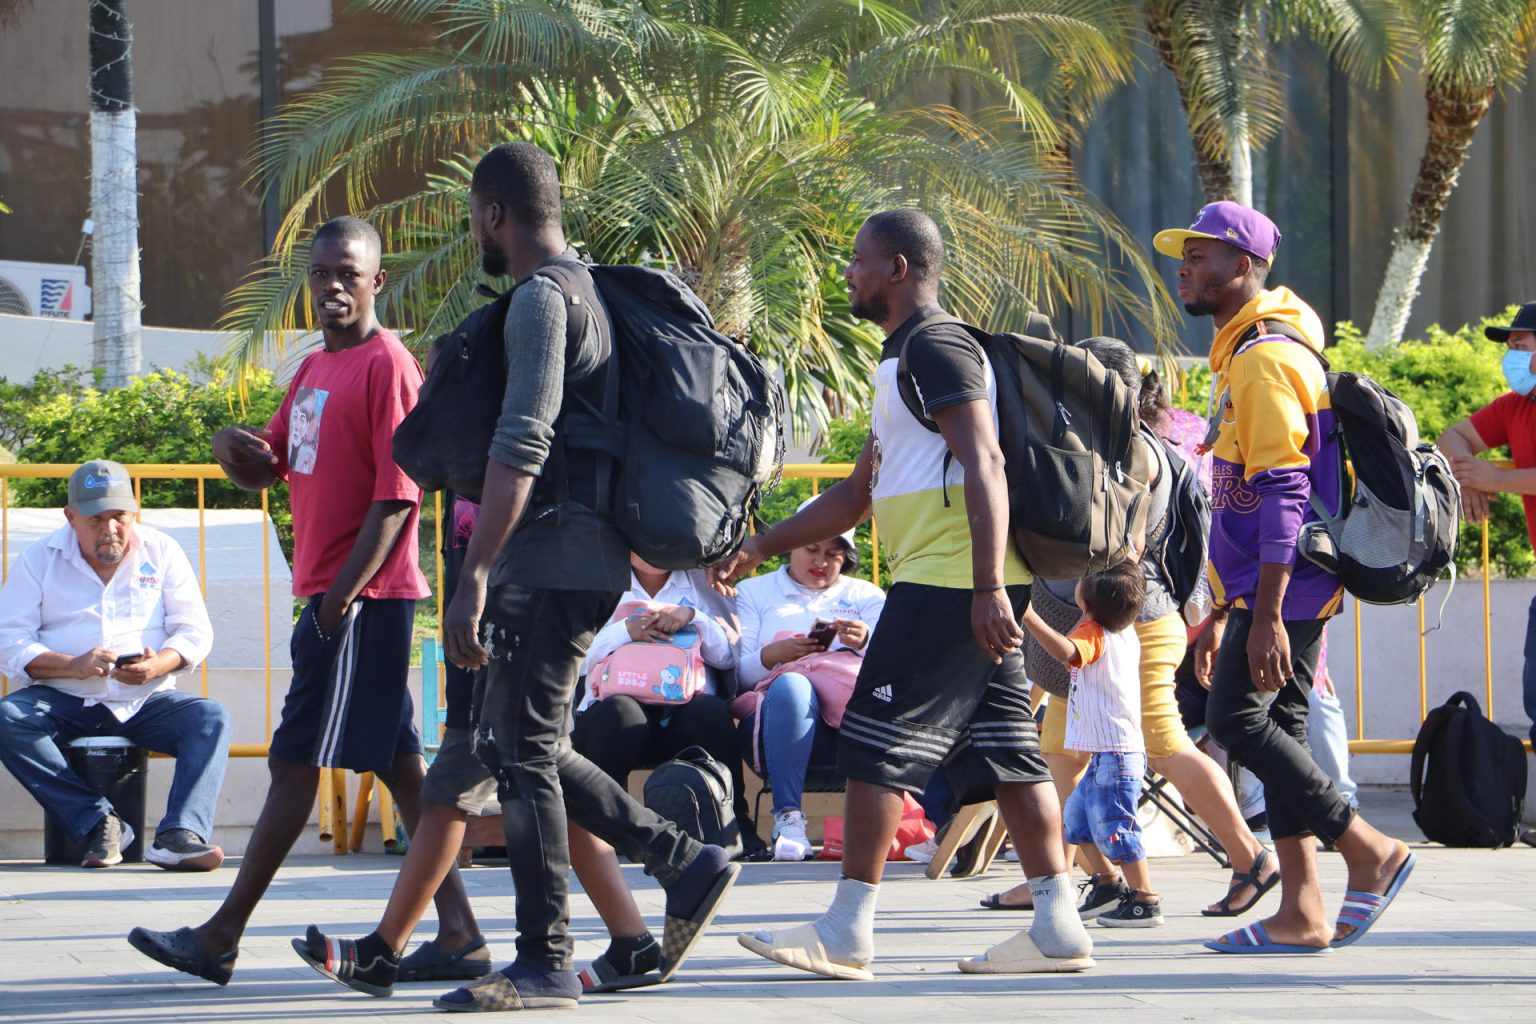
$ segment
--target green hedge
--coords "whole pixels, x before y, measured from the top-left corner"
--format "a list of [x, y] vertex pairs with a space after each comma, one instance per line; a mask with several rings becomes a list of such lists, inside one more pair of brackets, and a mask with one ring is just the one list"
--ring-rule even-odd
[[[265, 371], [253, 375], [248, 384], [248, 406], [240, 409], [227, 376], [205, 365], [194, 370], [196, 377], [165, 369], [137, 379], [119, 390], [101, 390], [93, 373], [75, 368], [42, 372], [24, 385], [0, 380], [0, 443], [24, 463], [78, 463], [94, 458], [108, 458], [124, 463], [212, 463], [211, 439], [214, 432], [238, 421], [263, 426], [281, 403], [284, 392]], [[142, 482], [142, 504], [147, 508], [196, 507], [196, 480], [149, 480]], [[10, 487], [12, 506], [59, 507], [67, 500], [65, 480], [15, 480]], [[205, 483], [205, 505], [210, 508], [259, 508], [260, 498], [221, 479]], [[291, 557], [291, 519], [285, 483], [273, 487], [269, 506], [286, 554]]]
[[[1513, 307], [1452, 332], [1433, 325], [1421, 339], [1405, 340], [1400, 346], [1376, 351], [1366, 350], [1361, 331], [1349, 322], [1340, 323], [1327, 354], [1334, 369], [1367, 373], [1408, 403], [1415, 413], [1422, 438], [1435, 441], [1445, 429], [1508, 391], [1499, 366], [1505, 345], [1485, 339], [1483, 328], [1490, 324], [1508, 324], [1519, 307]], [[1527, 576], [1534, 562], [1520, 498], [1504, 493], [1491, 501], [1490, 556], [1495, 572], [1510, 576]], [[1211, 372], [1203, 365], [1188, 370], [1175, 396], [1177, 405], [1205, 416]], [[1482, 531], [1472, 524], [1463, 524], [1457, 560], [1459, 572], [1480, 572]], [[1508, 459], [1507, 449], [1492, 454]]]

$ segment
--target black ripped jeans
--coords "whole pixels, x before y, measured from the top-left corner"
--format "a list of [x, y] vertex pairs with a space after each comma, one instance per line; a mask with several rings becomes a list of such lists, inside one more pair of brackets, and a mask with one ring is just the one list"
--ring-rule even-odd
[[663, 885], [670, 884], [698, 852], [699, 844], [635, 801], [613, 779], [571, 749], [569, 738], [570, 705], [582, 661], [597, 630], [606, 622], [621, 598], [619, 593], [537, 589], [508, 584], [490, 589], [484, 627], [490, 661], [477, 695], [476, 755], [497, 779], [515, 895], [518, 960], [555, 969], [569, 969], [574, 947], [569, 933], [567, 803], [572, 821], [594, 833], [627, 837], [624, 852], [656, 867], [653, 873]]

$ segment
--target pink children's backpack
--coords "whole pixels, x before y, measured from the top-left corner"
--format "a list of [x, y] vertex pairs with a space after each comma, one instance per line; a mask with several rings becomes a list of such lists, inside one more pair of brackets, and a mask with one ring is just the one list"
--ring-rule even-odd
[[[626, 695], [644, 704], [685, 704], [705, 688], [706, 668], [703, 660], [700, 633], [691, 623], [671, 635], [669, 643], [628, 641], [592, 667], [588, 675], [588, 686], [596, 699], [618, 695]], [[609, 622], [616, 623], [650, 610], [654, 606], [642, 601], [622, 602]], [[701, 608], [695, 614], [706, 614]]]

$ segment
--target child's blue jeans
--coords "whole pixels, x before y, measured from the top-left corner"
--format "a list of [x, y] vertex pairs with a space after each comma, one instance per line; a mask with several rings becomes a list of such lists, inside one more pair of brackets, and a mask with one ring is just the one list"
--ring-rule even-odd
[[1101, 752], [1093, 754], [1087, 771], [1072, 793], [1063, 812], [1065, 838], [1068, 843], [1079, 845], [1094, 843], [1107, 859], [1116, 864], [1133, 863], [1146, 858], [1136, 813], [1146, 768], [1145, 754], [1141, 752]]

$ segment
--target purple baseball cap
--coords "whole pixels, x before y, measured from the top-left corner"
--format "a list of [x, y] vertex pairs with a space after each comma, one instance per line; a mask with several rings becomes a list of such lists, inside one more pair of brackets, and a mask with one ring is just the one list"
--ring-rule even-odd
[[1268, 262], [1272, 260], [1281, 239], [1280, 232], [1271, 220], [1258, 211], [1231, 201], [1220, 201], [1204, 205], [1188, 229], [1168, 229], [1158, 232], [1153, 243], [1157, 252], [1175, 259], [1182, 259], [1184, 242], [1191, 238], [1210, 238], [1226, 243], [1248, 254]]

